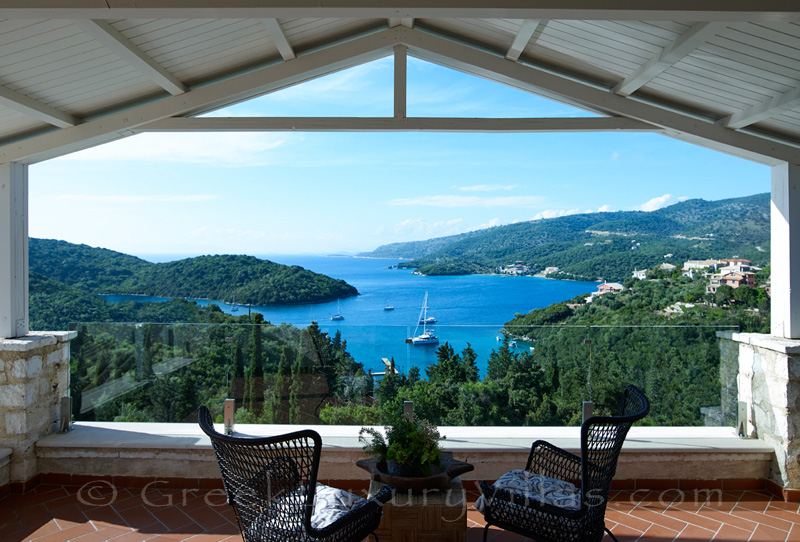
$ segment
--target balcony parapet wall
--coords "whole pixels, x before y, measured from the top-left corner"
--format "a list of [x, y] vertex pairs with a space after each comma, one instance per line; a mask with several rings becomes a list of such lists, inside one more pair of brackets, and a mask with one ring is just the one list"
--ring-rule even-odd
[[0, 339], [0, 448], [11, 449], [9, 474], [11, 482], [26, 482], [38, 473], [35, 445], [39, 439], [58, 430], [60, 399], [69, 394], [69, 341], [76, 336], [76, 332], [33, 332], [25, 336], [12, 339]]
[[[747, 403], [747, 436], [759, 439], [774, 448], [775, 452], [769, 479], [787, 489], [800, 489], [800, 465], [797, 460], [800, 449], [800, 340], [787, 339], [761, 334], [721, 331], [716, 334], [720, 339], [722, 375], [724, 381], [725, 367], [737, 367], [738, 401]], [[723, 392], [723, 407], [725, 401]]]

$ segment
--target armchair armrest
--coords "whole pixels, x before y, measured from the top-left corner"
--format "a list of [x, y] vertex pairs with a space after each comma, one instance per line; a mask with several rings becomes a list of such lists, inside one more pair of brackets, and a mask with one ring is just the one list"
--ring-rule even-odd
[[534, 473], [577, 484], [581, 479], [581, 458], [578, 456], [553, 445], [546, 441], [539, 440], [533, 443], [525, 470]]

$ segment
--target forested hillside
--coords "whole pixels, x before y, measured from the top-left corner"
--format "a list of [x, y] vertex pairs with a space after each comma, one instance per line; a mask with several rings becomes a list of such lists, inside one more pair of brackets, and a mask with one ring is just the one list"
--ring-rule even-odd
[[[560, 278], [624, 280], [634, 268], [650, 268], [664, 261], [664, 254], [672, 254], [675, 260], [733, 257], [747, 258], [760, 267], [769, 262], [769, 193], [718, 201], [690, 200], [651, 212], [638, 211], [582, 214], [497, 227], [463, 236], [453, 236], [408, 244], [407, 253], [403, 248], [404, 244], [387, 245], [394, 257], [417, 258], [400, 266], [418, 269], [423, 274], [463, 274], [493, 272], [497, 267], [520, 261], [536, 272], [548, 267], [560, 267]], [[381, 247], [363, 256], [383, 256], [387, 247]]]
[[689, 279], [677, 273], [652, 280], [626, 280], [627, 289], [618, 294], [607, 294], [587, 305], [581, 297], [516, 316], [505, 325], [505, 338], [490, 355], [487, 374], [481, 381], [475, 363], [476, 353], [468, 347], [457, 353], [446, 342], [437, 349], [437, 364], [427, 367], [424, 375], [415, 367], [407, 374], [388, 374], [379, 381], [372, 404], [327, 406], [320, 417], [340, 423], [373, 423], [390, 419], [390, 414], [402, 408], [403, 401], [414, 401], [414, 414], [440, 425], [580, 425], [582, 401], [594, 401], [596, 413], [616, 413], [624, 387], [634, 383], [646, 393], [654, 406], [643, 423], [650, 425], [693, 425], [734, 423], [722, 416], [718, 330], [734, 330], [768, 333], [770, 300], [762, 288], [721, 288], [717, 295], [705, 294], [706, 278]]
[[[315, 273], [296, 266], [287, 266], [249, 256], [205, 256], [172, 262], [156, 264], [110, 250], [58, 241], [31, 238], [30, 243], [30, 272], [46, 279], [57, 281], [89, 294], [111, 293], [118, 294], [139, 294], [166, 297], [189, 297], [232, 301], [235, 297], [236, 303], [263, 305], [324, 302], [359, 294], [357, 290], [346, 282]], [[38, 293], [33, 283], [31, 289], [32, 298]]]

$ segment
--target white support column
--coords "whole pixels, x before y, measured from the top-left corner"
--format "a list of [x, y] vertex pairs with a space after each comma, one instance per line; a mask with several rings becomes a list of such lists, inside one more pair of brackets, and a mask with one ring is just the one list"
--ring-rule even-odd
[[407, 47], [404, 45], [396, 45], [394, 48], [394, 118], [398, 120], [404, 120], [407, 116]]
[[27, 166], [15, 163], [0, 163], [0, 339], [27, 336], [29, 329], [28, 300], [28, 185]]
[[771, 280], [772, 292], [771, 315], [771, 332], [774, 336], [791, 339], [800, 339], [800, 164], [785, 163], [772, 167], [771, 204]]

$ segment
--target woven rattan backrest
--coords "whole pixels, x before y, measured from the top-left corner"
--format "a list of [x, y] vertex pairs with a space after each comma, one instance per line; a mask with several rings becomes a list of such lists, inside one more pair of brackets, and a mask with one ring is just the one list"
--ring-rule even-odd
[[650, 405], [645, 395], [636, 386], [629, 386], [624, 392], [620, 416], [599, 416], [591, 417], [582, 424], [581, 433], [582, 489], [584, 494], [583, 502], [589, 505], [589, 516], [604, 514], [605, 507], [623, 443], [629, 430], [633, 423], [643, 418], [649, 413]]
[[256, 438], [234, 437], [221, 434], [214, 429], [210, 413], [206, 407], [201, 407], [198, 414], [199, 423], [204, 432], [210, 437], [229, 502], [234, 506], [243, 534], [258, 530], [268, 529], [272, 526], [283, 529], [290, 525], [304, 526], [306, 531], [310, 530], [310, 522], [321, 449], [321, 437], [313, 430], [304, 430], [273, 437]]

